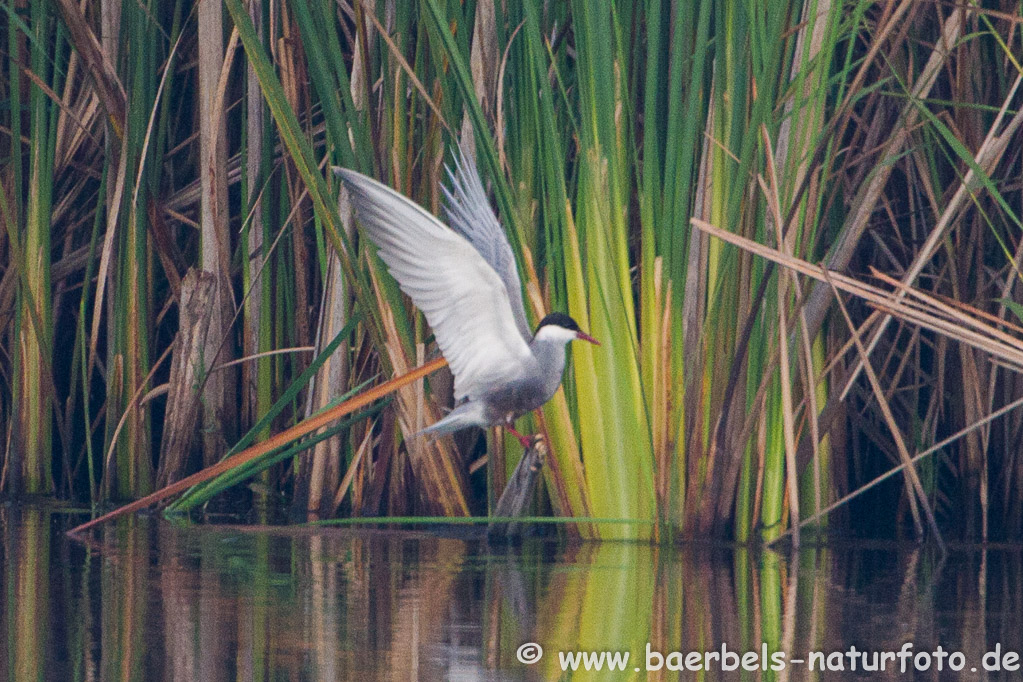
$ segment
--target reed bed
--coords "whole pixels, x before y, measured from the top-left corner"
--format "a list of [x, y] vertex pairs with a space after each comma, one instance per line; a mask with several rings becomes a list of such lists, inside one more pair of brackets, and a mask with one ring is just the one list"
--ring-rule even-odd
[[[380, 266], [327, 169], [338, 164], [376, 176], [440, 215], [445, 167], [459, 143], [471, 149], [516, 253], [531, 321], [554, 309], [567, 312], [605, 345], [574, 349], [563, 389], [528, 424], [551, 444], [536, 512], [555, 516], [642, 522], [567, 524], [567, 535], [669, 539], [713, 536], [769, 542], [837, 526], [854, 532], [1019, 538], [1022, 417], [1012, 406], [1023, 398], [1023, 300], [1020, 293], [1021, 47], [1019, 4], [888, 1], [553, 3], [226, 0], [157, 2], [4, 0], [5, 69], [0, 77], [0, 334], [0, 422], [4, 429], [2, 488], [8, 494], [55, 494], [97, 504], [138, 498], [327, 407], [340, 396], [416, 368], [435, 353], [430, 330]], [[303, 517], [464, 516], [489, 512], [522, 451], [500, 431], [429, 442], [408, 438], [451, 405], [450, 375], [399, 388], [391, 402], [334, 430], [267, 454], [242, 502], [284, 499]], [[239, 480], [238, 472], [192, 492], [182, 509], [221, 496]]]

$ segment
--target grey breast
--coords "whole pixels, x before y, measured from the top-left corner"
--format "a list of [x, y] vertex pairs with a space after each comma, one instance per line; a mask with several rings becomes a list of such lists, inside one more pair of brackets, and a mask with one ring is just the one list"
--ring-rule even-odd
[[488, 412], [493, 414], [495, 423], [502, 421], [509, 413], [517, 417], [541, 406], [553, 396], [561, 382], [563, 372], [565, 365], [565, 348], [563, 343], [555, 342], [546, 342], [534, 340], [529, 346], [535, 360], [519, 378], [492, 391], [486, 397]]

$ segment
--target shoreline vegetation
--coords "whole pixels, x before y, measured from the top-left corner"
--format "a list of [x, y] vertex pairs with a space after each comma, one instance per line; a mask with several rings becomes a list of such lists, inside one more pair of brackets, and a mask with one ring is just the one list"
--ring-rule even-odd
[[[1023, 535], [1023, 223], [1023, 36], [1018, 3], [823, 0], [590, 2], [213, 0], [0, 0], [4, 66], [0, 79], [0, 401], [0, 495], [53, 495], [98, 509], [139, 499], [437, 358], [430, 330], [383, 269], [328, 169], [340, 165], [376, 177], [441, 217], [445, 168], [460, 143], [470, 148], [516, 255], [530, 321], [565, 311], [604, 345], [573, 349], [562, 390], [519, 430], [544, 434], [548, 451], [528, 515], [582, 520], [556, 525], [566, 537], [769, 542], [831, 531], [873, 537], [1016, 541]], [[523, 449], [500, 429], [432, 441], [410, 437], [451, 407], [451, 376], [443, 368], [299, 440], [289, 441], [184, 493], [169, 509], [186, 513], [215, 499], [262, 509], [281, 500], [302, 520], [492, 516]]]

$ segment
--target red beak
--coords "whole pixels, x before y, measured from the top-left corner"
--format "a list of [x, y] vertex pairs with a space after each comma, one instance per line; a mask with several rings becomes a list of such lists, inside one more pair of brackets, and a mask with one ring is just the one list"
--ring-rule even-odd
[[599, 346], [601, 345], [599, 341], [587, 334], [581, 331], [577, 331], [576, 338], [579, 340], [583, 340], [595, 345]]

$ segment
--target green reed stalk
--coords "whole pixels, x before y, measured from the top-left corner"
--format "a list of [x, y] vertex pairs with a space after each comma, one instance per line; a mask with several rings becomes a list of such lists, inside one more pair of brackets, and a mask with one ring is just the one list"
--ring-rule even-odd
[[[59, 109], [37, 83], [28, 84], [19, 70], [26, 63], [47, 86], [59, 90], [62, 86], [61, 53], [66, 47], [59, 34], [52, 8], [46, 2], [32, 2], [29, 8], [30, 35], [11, 29], [8, 43], [12, 55], [27, 55], [27, 61], [16, 58], [11, 61], [12, 132], [14, 152], [20, 151], [20, 134], [25, 133], [29, 141], [27, 186], [22, 184], [19, 157], [14, 178], [14, 192], [23, 228], [12, 222], [20, 218], [9, 215], [7, 226], [15, 267], [20, 274], [15, 328], [13, 405], [15, 429], [11, 441], [18, 454], [16, 475], [22, 479], [21, 486], [25, 492], [46, 494], [54, 491], [51, 463], [53, 405], [52, 380], [52, 349], [53, 336], [50, 243], [50, 218], [53, 200], [55, 139]], [[27, 131], [21, 127], [21, 87], [27, 84]], [[47, 54], [44, 45], [58, 46], [54, 54]]]
[[82, 420], [85, 436], [85, 442], [89, 497], [90, 506], [94, 506], [99, 503], [101, 496], [97, 484], [98, 467], [93, 446], [90, 403], [90, 380], [88, 366], [88, 332], [86, 328], [87, 311], [91, 302], [89, 283], [92, 279], [103, 214], [101, 201], [104, 196], [107, 183], [107, 168], [104, 167], [97, 196], [97, 206], [95, 211], [92, 230], [89, 241], [88, 254], [82, 293], [79, 304], [78, 317], [78, 330], [76, 342], [79, 348], [79, 366], [72, 369], [81, 371], [82, 395]]
[[620, 41], [616, 39], [615, 18], [610, 9], [579, 2], [573, 6], [579, 65], [578, 75], [581, 143], [576, 218], [585, 271], [579, 273], [585, 281], [585, 289], [576, 289], [576, 295], [587, 294], [587, 303], [569, 296], [570, 313], [587, 318], [593, 334], [607, 343], [603, 349], [586, 348], [575, 351], [577, 393], [583, 426], [582, 443], [594, 515], [654, 518], [653, 459], [649, 415], [640, 380], [639, 343], [629, 267], [626, 218], [627, 196], [630, 186], [623, 129], [627, 121], [625, 61]]
[[[273, 320], [272, 316], [273, 272], [270, 262], [270, 248], [274, 237], [271, 229], [272, 205], [273, 135], [257, 77], [251, 65], [246, 64], [246, 125], [243, 145], [244, 171], [242, 182], [245, 210], [240, 242], [246, 245], [248, 257], [242, 259], [242, 282], [247, 295], [244, 301], [244, 346], [246, 356], [260, 355], [272, 350]], [[260, 357], [243, 367], [243, 381], [244, 421], [251, 424], [268, 411], [272, 403], [272, 357]], [[253, 4], [250, 10], [254, 25], [266, 50], [271, 39], [269, 25], [270, 2], [265, 1]], [[260, 437], [270, 436], [267, 429]]]
[[119, 23], [107, 28], [115, 39], [123, 34], [136, 49], [122, 53], [117, 63], [123, 82], [130, 83], [125, 131], [116, 155], [123, 156], [126, 176], [132, 179], [132, 192], [126, 192], [119, 206], [107, 205], [107, 212], [117, 212], [115, 260], [111, 282], [113, 300], [110, 341], [107, 351], [107, 412], [105, 444], [109, 444], [122, 417], [124, 424], [115, 444], [113, 468], [105, 471], [106, 493], [120, 499], [127, 499], [146, 494], [152, 490], [154, 478], [150, 414], [132, 398], [141, 391], [150, 369], [151, 250], [149, 245], [147, 208], [153, 188], [160, 186], [161, 166], [155, 157], [149, 122], [158, 103], [156, 99], [161, 55], [165, 54], [162, 30], [154, 23], [151, 2], [149, 7], [134, 5], [122, 7]]

